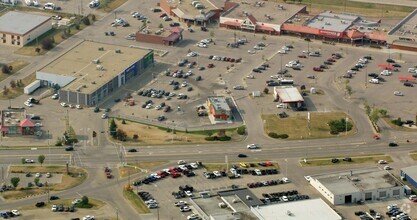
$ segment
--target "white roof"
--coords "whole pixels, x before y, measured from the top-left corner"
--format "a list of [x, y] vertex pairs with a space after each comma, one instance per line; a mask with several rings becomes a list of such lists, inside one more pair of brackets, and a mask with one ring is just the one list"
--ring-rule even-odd
[[270, 220], [274, 219], [285, 220], [302, 220], [309, 219], [332, 220], [341, 220], [342, 218], [329, 206], [321, 199], [317, 198], [318, 199], [311, 199], [289, 202], [280, 203], [276, 204], [256, 207], [252, 207], [252, 212], [261, 220]]
[[276, 93], [279, 97], [280, 98], [282, 103], [299, 102], [304, 102], [304, 100], [302, 96], [296, 87], [288, 86], [278, 86], [274, 88], [274, 89]]
[[27, 33], [38, 26], [51, 19], [51, 17], [47, 16], [24, 13], [11, 11], [0, 17], [0, 32], [23, 35]]

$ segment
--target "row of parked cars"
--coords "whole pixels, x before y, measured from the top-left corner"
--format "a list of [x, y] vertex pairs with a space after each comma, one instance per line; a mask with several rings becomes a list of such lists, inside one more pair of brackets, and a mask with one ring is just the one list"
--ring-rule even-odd
[[218, 56], [210, 55], [209, 54], [208, 59], [212, 60], [221, 61], [228, 62], [237, 63], [241, 62], [242, 58], [234, 58], [228, 57]]
[[12, 210], [10, 211], [0, 212], [0, 217], [4, 218], [5, 219], [9, 218], [14, 217], [20, 216], [22, 214], [17, 210]]
[[262, 194], [263, 198], [259, 199], [265, 204], [267, 204], [273, 202], [285, 202], [303, 200], [311, 198], [307, 195], [303, 195], [299, 194], [297, 190], [289, 190], [291, 191], [287, 191], [272, 193], [264, 193]]
[[323, 69], [328, 69], [329, 67], [327, 66], [332, 65], [333, 65], [334, 62], [336, 62], [336, 60], [342, 58], [342, 55], [338, 53], [333, 53], [328, 59], [324, 61], [322, 65], [315, 67], [313, 67], [313, 71], [319, 72], [323, 72], [325, 70]]
[[247, 186], [250, 188], [256, 188], [260, 187], [271, 186], [280, 184], [284, 184], [285, 183], [284, 180], [280, 179], [276, 179], [278, 180], [261, 181], [252, 183], [248, 183]]
[[153, 209], [158, 208], [158, 204], [156, 200], [154, 198], [149, 192], [141, 191], [137, 193], [138, 195], [143, 201], [147, 206], [148, 208]]

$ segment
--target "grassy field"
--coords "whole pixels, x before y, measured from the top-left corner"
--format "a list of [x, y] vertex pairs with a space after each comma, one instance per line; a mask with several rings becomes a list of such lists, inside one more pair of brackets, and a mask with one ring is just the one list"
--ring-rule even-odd
[[[357, 2], [346, 0], [302, 0], [301, 2], [306, 5], [309, 12], [313, 14], [317, 14], [325, 10], [336, 12], [343, 12], [357, 14], [362, 14], [367, 16], [365, 17], [382, 18], [402, 18], [406, 16], [415, 9], [411, 7], [401, 6], [369, 3], [361, 2]], [[288, 3], [294, 2], [290, 0], [285, 1]], [[284, 2], [284, 0], [274, 0], [280, 2]], [[311, 7], [309, 6], [311, 1]], [[296, 3], [300, 1], [295, 1]]]
[[20, 87], [10, 88], [9, 86], [9, 91], [7, 95], [5, 95], [2, 93], [0, 93], [0, 100], [14, 99], [15, 98], [23, 94], [23, 91], [24, 87], [32, 82], [36, 79], [36, 77], [35, 73], [33, 73], [26, 77], [27, 78], [22, 79], [22, 86]]
[[[79, 19], [74, 22], [75, 23], [79, 23], [79, 30], [77, 30], [76, 25], [73, 25], [67, 29], [70, 31], [68, 35], [64, 38], [62, 36], [64, 32], [65, 29], [52, 28], [51, 30], [38, 37], [38, 39], [32, 41], [28, 44], [21, 48], [20, 48], [14, 52], [17, 54], [29, 56], [35, 56], [42, 55], [48, 52], [48, 50], [44, 50], [41, 45], [42, 41], [46, 39], [53, 39], [54, 45], [54, 47], [58, 45], [65, 40], [76, 34], [80, 31], [84, 29], [86, 26], [83, 22], [80, 21], [80, 18], [76, 18]], [[88, 15], [91, 24], [93, 24], [92, 15]], [[41, 49], [39, 53], [35, 52], [36, 47]]]
[[[39, 172], [42, 173], [46, 173], [46, 172], [63, 174], [61, 183], [57, 184], [50, 184], [50, 191], [60, 191], [75, 187], [83, 182], [87, 177], [86, 171], [80, 168], [69, 168], [70, 173], [68, 176], [66, 173], [66, 166], [33, 166], [23, 165], [21, 166], [11, 166], [9, 170], [12, 173], [24, 173], [28, 172], [35, 173]], [[19, 187], [18, 185], [18, 189], [14, 191], [7, 191], [2, 193], [4, 199], [8, 200], [9, 199], [14, 199], [23, 198], [32, 195], [42, 194], [47, 192], [47, 187], [39, 188], [32, 188], [28, 189], [27, 187]]]
[[[376, 163], [380, 160], [384, 160], [388, 162], [392, 162], [391, 156], [387, 156], [382, 154], [375, 154], [373, 155], [353, 155], [339, 156], [327, 157], [329, 156], [323, 157], [311, 158], [307, 158], [307, 163], [304, 162], [304, 160], [300, 160], [300, 164], [303, 166], [320, 166], [335, 165], [350, 164], [371, 163]], [[336, 158], [340, 160], [340, 162], [336, 163], [332, 163], [330, 159]], [[352, 158], [352, 162], [343, 161], [343, 158], [345, 158], [348, 157]]]
[[[310, 131], [310, 136], [309, 133], [307, 118], [307, 113], [302, 114], [298, 114], [287, 118], [280, 118], [276, 115], [261, 115], [264, 122], [264, 130], [267, 134], [270, 132], [274, 132], [278, 134], [287, 134], [289, 135], [288, 139], [305, 139], [326, 138], [335, 137], [346, 136], [345, 132], [343, 132], [338, 135], [334, 135], [330, 134], [330, 128], [327, 123], [331, 120], [338, 120], [342, 118], [346, 117], [346, 114], [341, 112], [311, 112]], [[354, 124], [352, 130], [347, 132], [347, 137], [356, 133], [356, 129]], [[352, 122], [351, 118], [349, 121]]]
[[387, 118], [382, 118], [392, 129], [400, 131], [413, 132], [417, 132], [417, 129], [409, 128], [401, 126], [396, 125], [391, 122], [394, 118], [389, 118], [385, 117]]
[[[12, 66], [13, 68], [11, 72], [12, 73], [7, 74], [0, 72], [0, 81], [4, 81], [3, 80], [17, 72], [29, 64], [28, 62], [20, 60], [17, 60], [10, 63], [6, 64], [8, 66]], [[0, 68], [2, 67], [0, 64]]]
[[[114, 119], [118, 127], [127, 133], [128, 138], [128, 142], [141, 145], [169, 144], [185, 144], [208, 143], [216, 143], [212, 141], [206, 141], [205, 137], [209, 136], [207, 134], [211, 132], [214, 136], [219, 131], [199, 131], [189, 132], [175, 131], [174, 135], [171, 130], [170, 132], [165, 128], [133, 122], [125, 120], [126, 124], [122, 124], [122, 120]], [[242, 140], [243, 136], [237, 135], [236, 128], [226, 130], [226, 135], [232, 137], [232, 141], [238, 141]], [[136, 140], [132, 139], [134, 134], [138, 134], [139, 138]]]
[[[240, 167], [239, 162], [235, 162], [235, 163], [229, 163], [226, 167], [226, 163], [203, 163], [203, 168], [205, 168], [208, 172], [217, 171], [226, 171], [227, 167], [228, 167], [229, 169], [233, 167], [231, 166], [234, 164]], [[274, 162], [273, 161], [273, 166], [263, 167], [257, 164], [257, 163], [261, 161], [256, 162], [248, 161], [241, 161], [247, 163], [253, 163], [256, 165], [253, 167], [249, 167], [246, 169], [259, 169], [266, 168], [271, 169], [273, 168], [278, 169], [280, 168], [278, 163]]]
[[[127, 177], [129, 174], [132, 175], [138, 173], [139, 173], [144, 170], [149, 170], [155, 167], [168, 163], [168, 161], [157, 161], [153, 162], [144, 162], [134, 163], [130, 163], [126, 164], [129, 165], [124, 167], [119, 167], [119, 174], [121, 178]], [[137, 167], [138, 167], [138, 169], [134, 168]]]
[[110, 12], [119, 7], [127, 1], [128, 0], [101, 0], [100, 3], [99, 9], [104, 12]]
[[150, 213], [150, 211], [144, 203], [134, 191], [130, 191], [123, 189], [123, 194], [124, 198], [131, 202], [132, 205], [136, 211], [140, 214]]

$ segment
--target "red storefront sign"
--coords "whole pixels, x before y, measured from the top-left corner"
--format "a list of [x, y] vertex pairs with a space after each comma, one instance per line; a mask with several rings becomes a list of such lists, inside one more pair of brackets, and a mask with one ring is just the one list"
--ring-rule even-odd
[[340, 32], [337, 32], [325, 30], [319, 30], [319, 34], [322, 36], [328, 37], [331, 38], [342, 38], [343, 36], [344, 35]]

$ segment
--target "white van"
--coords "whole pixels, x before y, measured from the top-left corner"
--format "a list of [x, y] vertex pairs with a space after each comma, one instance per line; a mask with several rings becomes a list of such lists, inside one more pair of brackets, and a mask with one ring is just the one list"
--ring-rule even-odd
[[414, 68], [409, 68], [408, 71], [410, 73], [416, 73], [416, 69]]

